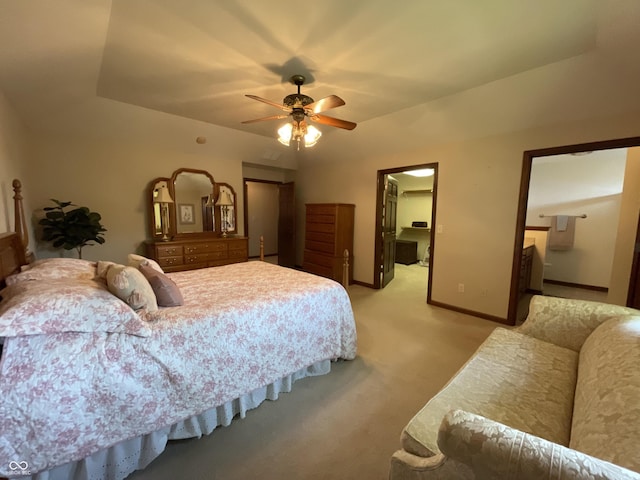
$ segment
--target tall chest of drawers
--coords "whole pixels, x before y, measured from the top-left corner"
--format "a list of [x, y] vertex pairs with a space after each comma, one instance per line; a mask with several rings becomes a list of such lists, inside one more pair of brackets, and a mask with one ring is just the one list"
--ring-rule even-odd
[[308, 272], [330, 278], [342, 283], [343, 272], [344, 250], [349, 250], [349, 284], [353, 278], [353, 245], [355, 204], [306, 204], [305, 231], [305, 246], [303, 264], [303, 269]]
[[157, 261], [164, 271], [171, 272], [217, 266], [248, 261], [248, 239], [243, 237], [219, 238], [170, 241], [166, 242], [160, 241], [151, 241], [145, 242], [146, 248], [146, 256]]

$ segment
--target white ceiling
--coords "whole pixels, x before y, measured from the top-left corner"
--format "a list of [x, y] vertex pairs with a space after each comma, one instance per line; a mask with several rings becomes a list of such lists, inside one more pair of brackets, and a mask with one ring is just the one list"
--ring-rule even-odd
[[125, 118], [145, 118], [146, 126], [132, 128], [139, 134], [165, 128], [196, 136], [202, 131], [179, 123], [124, 106], [130, 104], [223, 128], [226, 136], [246, 146], [254, 143], [259, 155], [277, 157], [286, 150], [273, 139], [281, 120], [244, 125], [240, 121], [278, 114], [277, 108], [244, 97], [251, 93], [279, 103], [297, 88], [288, 81], [293, 74], [304, 74], [308, 79], [301, 91], [317, 99], [332, 94], [342, 97], [346, 105], [324, 113], [360, 124], [351, 132], [320, 125], [323, 136], [318, 146], [323, 154], [359, 155], [414, 148], [425, 142], [465, 136], [477, 136], [540, 124], [640, 108], [635, 92], [640, 79], [637, 50], [640, 13], [638, 0], [375, 0], [302, 2], [249, 0], [0, 0], [0, 88], [31, 129], [87, 133], [89, 128], [118, 132]]

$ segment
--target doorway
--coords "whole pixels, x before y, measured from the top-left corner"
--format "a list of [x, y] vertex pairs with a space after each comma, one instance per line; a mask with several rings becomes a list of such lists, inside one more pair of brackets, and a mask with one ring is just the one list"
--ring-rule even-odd
[[395, 277], [395, 265], [402, 266], [401, 271], [408, 267], [427, 270], [427, 303], [431, 300], [431, 273], [435, 250], [433, 226], [436, 213], [437, 181], [438, 163], [431, 163], [381, 170], [377, 173], [376, 223], [376, 239], [374, 259], [374, 288], [384, 288]]
[[[518, 321], [518, 306], [520, 297], [519, 293], [520, 289], [523, 258], [523, 246], [525, 242], [525, 233], [527, 221], [527, 213], [533, 163], [535, 159], [541, 159], [553, 156], [625, 148], [640, 146], [640, 136], [632, 138], [598, 142], [528, 151], [524, 152], [518, 213], [516, 228], [516, 238], [514, 252], [508, 315], [508, 322], [513, 325]], [[574, 171], [574, 187], [581, 183], [581, 170]], [[625, 184], [626, 178], [629, 173], [625, 173]], [[632, 214], [637, 217], [637, 211]], [[629, 288], [628, 281], [625, 288]], [[612, 301], [610, 303], [620, 303]]]
[[294, 267], [296, 255], [295, 244], [295, 186], [293, 182], [283, 182], [245, 178], [244, 183], [245, 210], [244, 214], [246, 235], [249, 239], [249, 258], [260, 258], [260, 238], [263, 238], [264, 257], [270, 257], [267, 261], [288, 267]]

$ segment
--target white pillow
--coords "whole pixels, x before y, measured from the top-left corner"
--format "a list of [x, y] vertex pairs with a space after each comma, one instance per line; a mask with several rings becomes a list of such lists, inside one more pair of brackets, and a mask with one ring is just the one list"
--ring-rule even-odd
[[49, 280], [65, 279], [74, 280], [79, 279], [92, 280], [96, 275], [96, 262], [86, 260], [70, 258], [44, 258], [23, 266], [20, 273], [13, 274], [6, 278], [6, 285], [12, 285], [23, 281], [42, 280], [50, 281]]
[[155, 260], [132, 253], [128, 255], [128, 265], [139, 269], [141, 264], [145, 264], [150, 266], [156, 270], [161, 273], [165, 273], [159, 264]]

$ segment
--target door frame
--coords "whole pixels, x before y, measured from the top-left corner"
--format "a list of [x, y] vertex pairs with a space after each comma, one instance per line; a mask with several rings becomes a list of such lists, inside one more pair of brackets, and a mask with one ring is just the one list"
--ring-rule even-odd
[[427, 295], [427, 303], [431, 303], [431, 296], [432, 274], [433, 271], [436, 247], [435, 238], [435, 222], [437, 207], [438, 162], [434, 162], [379, 170], [377, 172], [376, 203], [375, 232], [374, 261], [374, 275], [373, 288], [378, 289], [382, 288], [380, 275], [381, 267], [384, 263], [384, 249], [382, 235], [383, 224], [382, 223], [382, 206], [384, 199], [384, 176], [390, 174], [426, 168], [434, 169], [431, 223], [432, 227], [430, 233], [430, 264], [428, 268]]
[[630, 148], [640, 146], [640, 137], [626, 138], [569, 145], [524, 151], [523, 157], [515, 236], [512, 265], [512, 271], [507, 320], [508, 324], [514, 325], [517, 319], [518, 301], [518, 287], [526, 223], [526, 216], [530, 182], [532, 163], [534, 158], [589, 151], [606, 150], [620, 148]]

